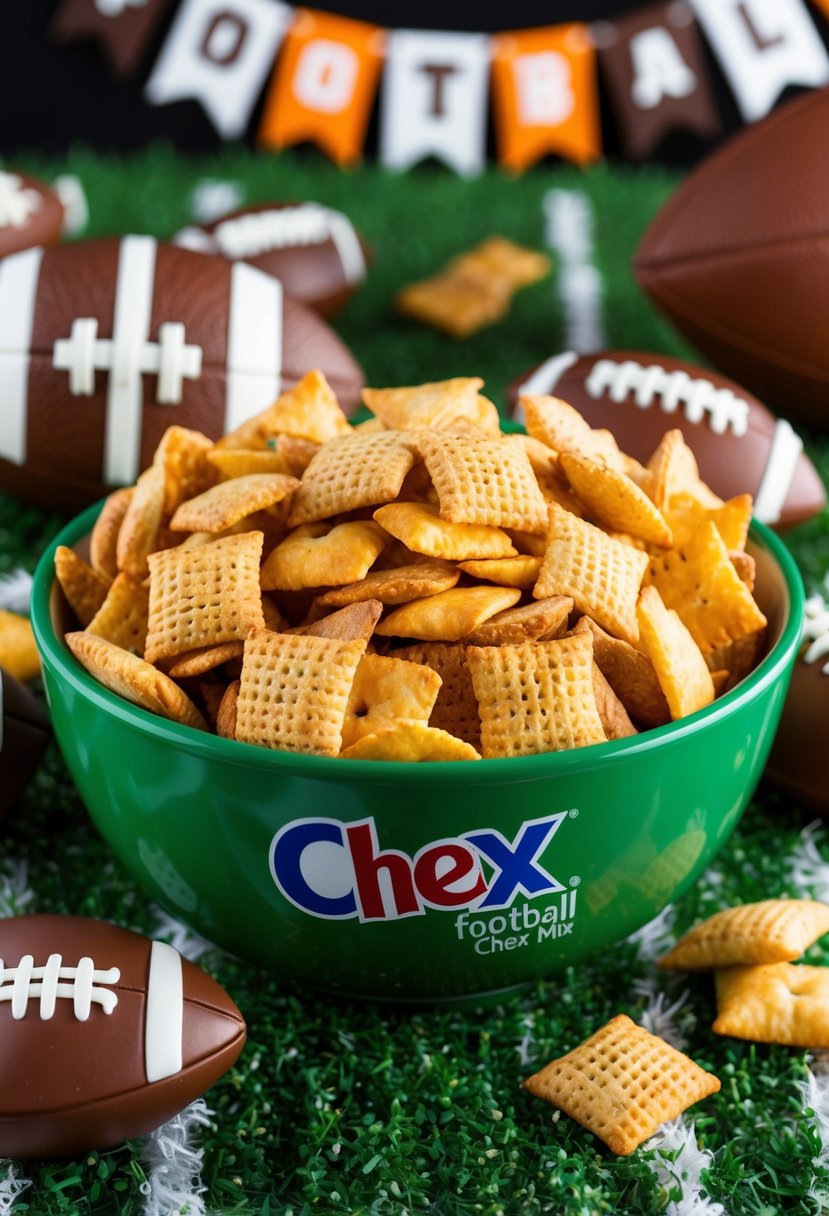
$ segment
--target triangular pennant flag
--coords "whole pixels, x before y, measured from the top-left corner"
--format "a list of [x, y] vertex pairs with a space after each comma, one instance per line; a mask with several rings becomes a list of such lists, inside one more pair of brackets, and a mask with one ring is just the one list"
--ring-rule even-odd
[[829, 81], [829, 57], [802, 0], [689, 0], [698, 18], [735, 95], [744, 120], [752, 123], [768, 113], [785, 87], [790, 85], [819, 86]]
[[144, 53], [171, 0], [63, 0], [50, 25], [50, 34], [57, 42], [68, 42], [91, 37], [98, 42], [118, 75], [125, 77], [135, 73], [139, 67]]
[[516, 171], [522, 171], [548, 152], [557, 153], [581, 165], [595, 160], [602, 151], [594, 47], [586, 25], [578, 23], [564, 25], [499, 34], [494, 37], [492, 79], [498, 157], [501, 164]]
[[710, 140], [720, 131], [720, 123], [708, 78], [699, 29], [693, 13], [682, 0], [665, 0], [597, 24], [593, 28], [601, 73], [613, 103], [613, 111], [619, 130], [624, 154], [635, 159], [645, 159], [669, 130], [683, 128]]
[[146, 99], [157, 105], [192, 97], [199, 101], [222, 136], [229, 140], [242, 135], [284, 33], [293, 16], [293, 10], [279, 0], [185, 0], [179, 10], [145, 90]]
[[337, 164], [351, 164], [360, 160], [367, 126], [376, 91], [384, 51], [383, 32], [376, 26], [347, 18], [309, 10], [297, 10], [296, 21], [286, 37], [267, 97], [258, 137], [263, 146], [280, 148], [304, 140], [315, 141]]
[[380, 153], [383, 164], [392, 169], [404, 169], [429, 156], [440, 158], [462, 175], [473, 175], [481, 171], [485, 160], [490, 39], [484, 34], [400, 30], [389, 33], [381, 110]]

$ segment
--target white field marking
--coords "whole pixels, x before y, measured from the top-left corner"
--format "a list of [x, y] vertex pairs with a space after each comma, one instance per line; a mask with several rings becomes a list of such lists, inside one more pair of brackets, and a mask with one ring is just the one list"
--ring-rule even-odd
[[212, 1114], [203, 1099], [198, 1099], [170, 1121], [145, 1138], [143, 1142], [143, 1154], [148, 1176], [139, 1188], [145, 1197], [144, 1216], [170, 1216], [174, 1213], [187, 1212], [189, 1216], [205, 1216], [206, 1210], [204, 1198], [207, 1188], [201, 1179], [203, 1149], [195, 1147], [194, 1138], [199, 1128], [209, 1126]]
[[806, 1079], [801, 1083], [800, 1095], [803, 1108], [809, 1108], [814, 1112], [813, 1122], [819, 1134], [823, 1147], [813, 1162], [814, 1173], [809, 1187], [808, 1196], [816, 1203], [816, 1210], [826, 1211], [829, 1204], [829, 1189], [817, 1182], [817, 1169], [829, 1169], [829, 1052], [816, 1050], [808, 1053]]
[[0, 920], [27, 912], [28, 905], [35, 899], [34, 893], [28, 885], [28, 869], [26, 861], [6, 859], [0, 865]]
[[16, 613], [20, 615], [29, 615], [33, 580], [31, 575], [21, 567], [0, 576], [0, 609]]
[[161, 939], [174, 948], [183, 957], [194, 963], [205, 953], [220, 954], [218, 948], [192, 931], [157, 905], [151, 909], [157, 926], [152, 936]]
[[565, 322], [565, 345], [581, 354], [600, 350], [606, 345], [602, 315], [602, 285], [601, 276], [594, 262], [593, 215], [591, 204], [583, 192], [556, 188], [547, 193], [543, 201], [546, 243], [558, 256], [557, 290], [564, 310]]
[[633, 990], [637, 995], [644, 996], [648, 1002], [639, 1015], [638, 1022], [650, 1033], [663, 1039], [678, 1050], [686, 1051], [690, 1043], [684, 1030], [690, 1029], [696, 1019], [686, 1006], [690, 998], [690, 992], [685, 988], [676, 1000], [671, 1000], [664, 991], [657, 989], [658, 979], [649, 978], [634, 981]]
[[28, 1188], [33, 1185], [31, 1180], [20, 1176], [14, 1164], [10, 1162], [0, 1162], [0, 1171], [6, 1165], [5, 1174], [0, 1173], [0, 1216], [12, 1216], [16, 1199]]
[[727, 1216], [723, 1205], [710, 1199], [704, 1192], [701, 1173], [713, 1165], [713, 1157], [710, 1151], [700, 1149], [697, 1143], [694, 1129], [681, 1115], [676, 1119], [664, 1124], [646, 1143], [645, 1147], [649, 1149], [662, 1149], [679, 1155], [672, 1162], [658, 1156], [650, 1163], [664, 1187], [679, 1186], [682, 1192], [680, 1199], [671, 1200], [665, 1209], [665, 1216]]
[[829, 674], [829, 605], [822, 594], [814, 594], [805, 601], [805, 617], [803, 629], [803, 639], [810, 643], [803, 657], [806, 663], [823, 662], [822, 672]]
[[519, 1061], [522, 1066], [527, 1066], [534, 1060], [534, 1034], [535, 1022], [533, 1012], [527, 1012], [521, 1020], [521, 1024], [524, 1029], [524, 1034], [517, 1044], [516, 1049], [519, 1057]]
[[89, 220], [89, 207], [82, 183], [76, 175], [65, 174], [55, 178], [53, 186], [64, 208], [63, 234], [67, 236], [79, 235], [87, 227]]
[[811, 898], [829, 903], [829, 861], [824, 858], [819, 846], [825, 843], [825, 833], [821, 821], [815, 820], [802, 829], [798, 843], [789, 856], [788, 867], [790, 880], [795, 889], [796, 895], [803, 898]]
[[244, 190], [238, 182], [213, 179], [203, 179], [196, 184], [192, 191], [190, 200], [192, 215], [199, 223], [208, 223], [221, 216], [240, 207], [244, 201]]
[[674, 926], [675, 912], [674, 905], [669, 904], [652, 920], [630, 935], [628, 939], [636, 945], [640, 958], [647, 962], [653, 962], [670, 948], [674, 943]]

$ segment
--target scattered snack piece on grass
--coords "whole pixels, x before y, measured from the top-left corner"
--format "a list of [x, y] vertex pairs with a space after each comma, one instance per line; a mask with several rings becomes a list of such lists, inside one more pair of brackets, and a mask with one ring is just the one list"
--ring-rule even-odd
[[700, 970], [752, 964], [764, 964], [791, 961], [801, 957], [808, 947], [829, 931], [829, 904], [808, 899], [772, 899], [722, 910], [693, 928], [659, 962], [660, 967], [684, 970]]
[[459, 338], [464, 338], [502, 318], [508, 311], [514, 292], [547, 276], [552, 263], [545, 254], [523, 248], [500, 236], [491, 236], [469, 251], [452, 259], [445, 268], [434, 276], [406, 287], [395, 297], [395, 306], [402, 314]]
[[24, 683], [28, 682], [40, 674], [41, 664], [32, 629], [29, 619], [6, 610], [0, 610], [0, 666], [16, 679]]
[[690, 1106], [720, 1089], [720, 1080], [663, 1040], [642, 1028], [625, 1015], [618, 1015], [567, 1055], [553, 1061], [522, 1083], [526, 1089], [557, 1107], [601, 1139], [615, 1154], [629, 1155], [667, 1121], [675, 1118]]
[[715, 1033], [758, 1042], [813, 1049], [829, 1048], [829, 968], [780, 962], [766, 965], [724, 968], [716, 972], [717, 1017], [712, 1028]]

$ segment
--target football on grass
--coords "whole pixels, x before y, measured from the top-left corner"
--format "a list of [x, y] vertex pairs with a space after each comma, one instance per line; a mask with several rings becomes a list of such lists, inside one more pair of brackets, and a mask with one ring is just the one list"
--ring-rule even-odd
[[623, 451], [646, 463], [667, 429], [679, 428], [695, 456], [703, 480], [723, 499], [746, 492], [754, 496], [754, 516], [782, 529], [815, 515], [825, 504], [825, 491], [817, 471], [804, 452], [801, 439], [787, 421], [775, 417], [757, 398], [726, 377], [664, 355], [637, 351], [609, 350], [581, 356], [569, 351], [552, 357], [515, 381], [508, 392], [514, 405], [521, 394], [555, 395], [575, 407], [592, 427], [610, 429]]
[[0, 1157], [20, 1158], [61, 1156], [110, 1147], [154, 1129], [173, 1117], [223, 1075], [240, 1054], [247, 1033], [241, 1014], [221, 986], [170, 946], [108, 923], [70, 916], [35, 915], [0, 919]]
[[278, 277], [290, 295], [329, 318], [346, 303], [364, 281], [370, 255], [368, 246], [345, 214], [309, 200], [301, 203], [265, 203], [239, 209], [201, 226], [185, 228], [173, 238], [174, 243], [187, 248], [218, 254], [232, 260], [243, 260]]
[[44, 183], [26, 173], [10, 170], [0, 170], [0, 258], [30, 247], [51, 245], [60, 239], [65, 215], [64, 207], [55, 191]]
[[739, 381], [780, 412], [821, 425], [829, 424], [829, 345], [826, 341], [826, 319], [829, 309], [829, 158], [824, 153], [829, 122], [829, 89], [823, 89], [786, 104], [763, 121], [748, 127], [702, 163], [677, 189], [647, 230], [634, 260], [637, 279], [657, 306], [717, 368]]
[[146, 235], [73, 242], [48, 249], [33, 248], [0, 261], [0, 342], [4, 363], [3, 400], [0, 415], [0, 489], [40, 505], [73, 511], [105, 495], [113, 486], [131, 484], [150, 461], [163, 432], [174, 423], [218, 438], [269, 405], [313, 367], [323, 372], [346, 412], [356, 406], [363, 383], [363, 372], [343, 342], [316, 313], [293, 300], [274, 277], [250, 265], [161, 243]]

